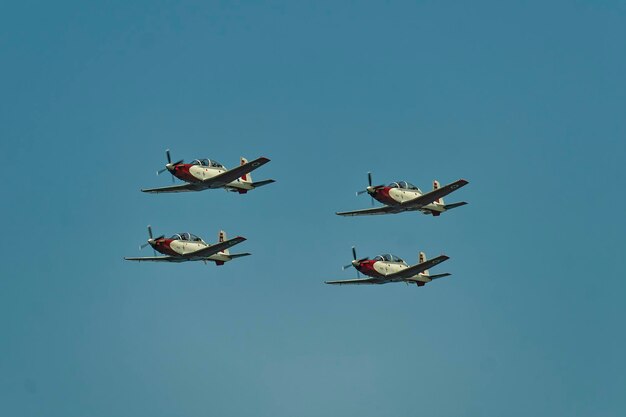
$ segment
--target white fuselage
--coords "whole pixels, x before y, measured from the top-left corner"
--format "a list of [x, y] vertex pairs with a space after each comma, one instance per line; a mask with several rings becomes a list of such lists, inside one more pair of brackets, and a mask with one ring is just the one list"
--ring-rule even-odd
[[[402, 262], [377, 261], [372, 264], [374, 271], [382, 275], [381, 279], [385, 281], [385, 276], [397, 273], [410, 267], [406, 263]], [[431, 280], [428, 275], [423, 273], [419, 273], [410, 277], [394, 278], [388, 280], [392, 282], [401, 281], [413, 281], [430, 282]]]
[[[202, 241], [198, 241], [172, 240], [169, 245], [172, 250], [180, 255], [186, 255], [211, 246]], [[201, 257], [204, 259], [214, 261], [220, 261], [225, 262], [231, 260], [230, 256], [224, 252], [219, 252], [216, 254], [214, 254], [207, 257]]]
[[[221, 174], [228, 170], [224, 167], [220, 168], [216, 167], [210, 167], [197, 165], [193, 165], [189, 167], [189, 173], [195, 178], [200, 181], [203, 181]], [[227, 184], [224, 188], [230, 189], [234, 191], [239, 190], [252, 190], [253, 188], [252, 183], [241, 178], [240, 178]]]
[[[424, 194], [417, 190], [397, 188], [391, 188], [388, 193], [390, 197], [398, 203], [402, 204], [421, 196]], [[439, 203], [436, 201], [426, 205], [418, 209], [421, 213], [429, 214], [433, 212], [441, 212], [445, 211], [444, 205]]]

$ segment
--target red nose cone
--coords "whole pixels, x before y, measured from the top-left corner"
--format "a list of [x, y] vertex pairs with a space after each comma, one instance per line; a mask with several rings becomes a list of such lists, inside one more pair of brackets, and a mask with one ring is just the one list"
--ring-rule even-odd
[[179, 164], [174, 167], [172, 173], [174, 175], [178, 178], [186, 182], [192, 183], [201, 181], [199, 179], [193, 176], [190, 172], [190, 167], [193, 165], [187, 164]]
[[375, 190], [373, 196], [375, 199], [384, 204], [389, 205], [393, 205], [399, 203], [391, 197], [389, 191], [390, 193], [391, 188], [386, 186], [383, 187], [380, 187]]

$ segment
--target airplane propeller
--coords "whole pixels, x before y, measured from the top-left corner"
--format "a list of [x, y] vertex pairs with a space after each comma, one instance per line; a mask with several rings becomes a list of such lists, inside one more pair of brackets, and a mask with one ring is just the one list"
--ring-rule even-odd
[[[169, 170], [171, 174], [171, 168], [175, 167], [175, 166], [184, 162], [182, 159], [173, 163], [171, 161], [170, 149], [167, 149], [166, 152], [167, 163], [165, 167], [166, 168], [160, 169], [162, 170], [157, 171], [157, 175], [159, 175], [164, 172]], [[175, 180], [173, 173], [172, 176], [172, 182], [176, 181]]]
[[[162, 235], [157, 237], [158, 238], [153, 238], [153, 235], [152, 230], [150, 225], [148, 225], [147, 228], [148, 228], [148, 232], [149, 238], [147, 242], [147, 243], [140, 245], [140, 250], [141, 250], [149, 245], [162, 238], [166, 236]], [[154, 255], [156, 256], [156, 252], [153, 248]]]
[[372, 173], [368, 171], [368, 186], [366, 189], [356, 192], [356, 196], [366, 193], [370, 194], [371, 205], [374, 206], [374, 200], [372, 196], [372, 194], [377, 188], [382, 187], [382, 185], [372, 186]]
[[372, 176], [371, 172], [368, 172], [368, 188], [357, 192], [356, 195], [361, 195], [367, 192], [370, 187], [372, 187]]
[[[353, 260], [351, 263], [342, 267], [342, 270], [346, 270], [346, 269], [351, 267], [352, 266], [356, 267], [358, 265], [363, 261], [367, 259], [367, 257], [357, 260], [356, 250], [354, 246], [352, 248]], [[361, 278], [360, 277], [360, 274], [357, 268], [357, 277]]]

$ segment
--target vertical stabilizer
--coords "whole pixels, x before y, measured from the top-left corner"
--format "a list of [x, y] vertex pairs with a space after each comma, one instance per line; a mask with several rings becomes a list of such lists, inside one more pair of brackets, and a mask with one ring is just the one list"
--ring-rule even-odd
[[[426, 262], [427, 259], [425, 254], [424, 252], [420, 252], [419, 255], [419, 262], [420, 264]], [[427, 270], [423, 271], [422, 273], [425, 275], [429, 275], [429, 271]]]
[[[248, 174], [244, 174], [241, 178], [241, 181], [248, 182], [252, 182], [251, 174], [250, 173], [246, 173]], [[243, 165], [249, 162], [248, 161], [247, 158], [241, 157], [240, 161], [240, 165]]]
[[[219, 233], [218, 238], [218, 240], [220, 243], [226, 241], [227, 239], [226, 231], [225, 233], [222, 229]], [[227, 255], [229, 254], [229, 249], [226, 249], [221, 252]]]
[[[439, 181], [435, 180], [433, 182], [433, 190], [436, 190], [440, 188], [440, 184]], [[435, 200], [435, 203], [439, 204], [444, 205], [444, 201], [443, 198], [438, 198], [440, 199]]]

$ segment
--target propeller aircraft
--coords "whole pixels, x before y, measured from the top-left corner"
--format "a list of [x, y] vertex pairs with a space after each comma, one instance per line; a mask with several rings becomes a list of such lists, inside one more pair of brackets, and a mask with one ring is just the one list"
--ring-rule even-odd
[[[358, 278], [345, 280], [325, 281], [326, 284], [343, 285], [353, 285], [384, 284], [394, 282], [404, 282], [408, 285], [412, 283], [420, 287], [433, 280], [451, 275], [448, 273], [430, 275], [429, 268], [434, 266], [449, 259], [447, 255], [441, 255], [437, 257], [427, 260], [424, 252], [419, 252], [419, 263], [414, 265], [410, 266], [403, 260], [395, 255], [387, 254], [379, 255], [372, 259], [366, 258], [357, 259], [355, 247], [352, 247], [353, 261], [349, 264], [343, 267], [344, 270], [352, 266], [356, 269]], [[359, 272], [368, 276], [368, 278], [361, 278]]]
[[376, 215], [381, 214], [394, 214], [407, 211], [420, 211], [425, 214], [429, 214], [437, 216], [446, 211], [467, 204], [466, 202], [461, 202], [449, 204], [444, 203], [443, 197], [460, 188], [468, 184], [468, 181], [461, 179], [442, 187], [438, 181], [433, 181], [433, 190], [429, 192], [425, 193], [415, 186], [405, 181], [394, 182], [388, 185], [380, 185], [372, 186], [372, 177], [371, 172], [368, 175], [368, 187], [364, 190], [357, 192], [357, 196], [368, 192], [372, 200], [372, 205], [374, 198], [385, 206], [336, 213], [337, 215], [344, 216]]
[[148, 193], [171, 193], [176, 192], [199, 191], [210, 189], [223, 188], [229, 191], [244, 194], [253, 189], [275, 182], [271, 179], [253, 182], [251, 177], [250, 172], [269, 162], [269, 158], [261, 157], [249, 162], [243, 156], [240, 161], [240, 166], [229, 170], [223, 165], [215, 160], [205, 159], [198, 159], [186, 164], [183, 159], [172, 163], [169, 148], [166, 152], [167, 163], [163, 169], [157, 171], [157, 176], [168, 170], [172, 177], [172, 181], [177, 178], [185, 182], [185, 184], [156, 188], [144, 189], [140, 191]]
[[[164, 235], [154, 238], [152, 232], [151, 226], [148, 226], [148, 232], [149, 238], [146, 243], [141, 245], [140, 250], [148, 246], [152, 246], [155, 257], [125, 257], [124, 260], [137, 261], [150, 261], [182, 263], [180, 262], [194, 261], [213, 262], [218, 266], [237, 258], [250, 255], [250, 253], [245, 253], [231, 254], [228, 249], [246, 240], [246, 238], [239, 236], [228, 240], [224, 231], [219, 231], [219, 242], [213, 245], [205, 243], [201, 238], [189, 233], [178, 233], [167, 239]], [[157, 251], [165, 256], [156, 256]]]

